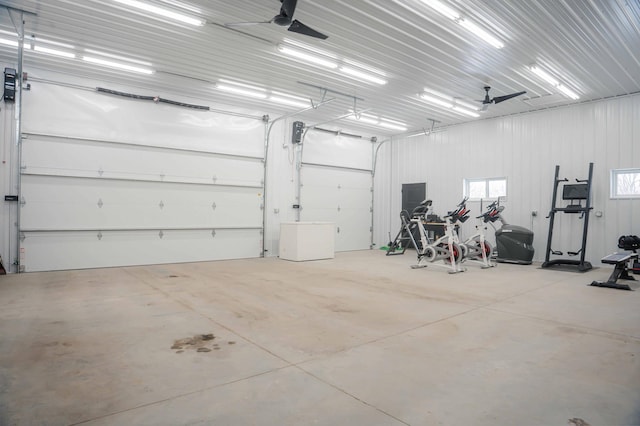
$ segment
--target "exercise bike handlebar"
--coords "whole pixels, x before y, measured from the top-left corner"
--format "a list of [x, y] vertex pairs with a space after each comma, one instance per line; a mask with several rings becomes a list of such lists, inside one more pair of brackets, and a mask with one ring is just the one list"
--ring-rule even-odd
[[467, 220], [470, 210], [466, 208], [466, 201], [469, 199], [466, 197], [457, 205], [457, 209], [448, 213], [444, 218], [451, 218], [453, 222], [459, 221], [463, 223]]
[[503, 217], [502, 219], [501, 213], [504, 209], [504, 206], [500, 206], [499, 199], [487, 206], [487, 211], [481, 215], [476, 218], [483, 218], [484, 223], [493, 222], [500, 220], [505, 223]]

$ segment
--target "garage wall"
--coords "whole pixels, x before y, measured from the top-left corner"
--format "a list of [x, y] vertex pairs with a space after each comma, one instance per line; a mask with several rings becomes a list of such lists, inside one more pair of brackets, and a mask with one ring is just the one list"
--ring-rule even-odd
[[[10, 266], [19, 257], [24, 271], [33, 271], [240, 258], [260, 256], [264, 247], [266, 256], [278, 256], [280, 223], [298, 220], [325, 221], [327, 216], [310, 208], [302, 218], [292, 206], [297, 203], [298, 167], [303, 161], [317, 162], [309, 167], [323, 170], [321, 179], [340, 183], [348, 197], [341, 205], [342, 214], [328, 219], [341, 220], [338, 250], [368, 248], [371, 240], [371, 145], [368, 138], [353, 144], [335, 132], [311, 137], [305, 142], [306, 152], [291, 144], [291, 127], [295, 117], [279, 120], [270, 128], [270, 144], [267, 160], [267, 189], [263, 186], [266, 124], [261, 118], [267, 113], [272, 119], [283, 113], [235, 107], [166, 91], [97, 81], [40, 70], [29, 70], [31, 90], [24, 92], [22, 131], [22, 167], [18, 173], [18, 148], [15, 142], [15, 104], [1, 104], [3, 161], [0, 182], [5, 194], [16, 194], [21, 183], [22, 203], [3, 202], [0, 212], [0, 253], [8, 270], [14, 273], [18, 269]], [[156, 95], [176, 101], [213, 107], [216, 111], [204, 111], [96, 92], [95, 86], [138, 95]], [[310, 202], [324, 189], [310, 179], [304, 194]], [[367, 214], [366, 226], [351, 227], [353, 216], [361, 217], [360, 209]], [[19, 208], [21, 234], [16, 233]], [[368, 195], [354, 197], [354, 191]]]
[[[594, 177], [592, 194], [594, 210], [591, 215], [586, 258], [594, 263], [616, 249], [618, 237], [623, 234], [640, 234], [640, 200], [612, 200], [609, 196], [609, 175], [612, 168], [640, 167], [640, 95], [636, 95], [496, 119], [484, 120], [452, 127], [424, 136], [395, 140], [381, 146], [375, 180], [376, 201], [375, 238], [378, 244], [387, 243], [389, 229], [394, 235], [399, 226], [398, 213], [401, 207], [401, 184], [427, 181], [428, 197], [433, 199], [435, 211], [441, 215], [451, 209], [462, 199], [464, 178], [507, 177], [508, 193], [504, 215], [508, 222], [532, 229], [535, 235], [536, 260], [544, 260], [549, 219], [544, 218], [550, 210], [555, 166], [560, 164], [560, 178], [587, 178], [589, 161], [594, 163]], [[557, 215], [554, 231], [554, 248], [565, 251], [579, 249], [582, 222], [574, 215]], [[479, 212], [479, 203], [469, 203], [473, 213]], [[473, 224], [468, 223], [463, 232], [471, 232]], [[538, 216], [532, 218], [531, 211], [538, 211]], [[596, 217], [594, 212], [602, 212], [602, 217]]]

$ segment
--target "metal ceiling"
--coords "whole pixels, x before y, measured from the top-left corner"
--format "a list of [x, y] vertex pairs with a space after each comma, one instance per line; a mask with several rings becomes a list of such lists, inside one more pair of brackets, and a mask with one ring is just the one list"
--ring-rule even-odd
[[[171, 91], [219, 103], [249, 106], [254, 110], [294, 112], [297, 108], [277, 106], [261, 101], [235, 97], [214, 88], [220, 77], [314, 99], [315, 103], [334, 97], [334, 101], [299, 116], [309, 124], [332, 120], [354, 109], [407, 123], [408, 131], [430, 127], [433, 119], [440, 126], [640, 92], [640, 2], [634, 0], [445, 0], [441, 1], [501, 40], [505, 46], [498, 50], [419, 0], [298, 0], [295, 18], [330, 37], [324, 41], [289, 32], [274, 24], [229, 28], [223, 25], [228, 22], [269, 20], [280, 10], [278, 0], [140, 0], [157, 6], [183, 12], [207, 20], [205, 26], [191, 26], [137, 10], [113, 0], [0, 0], [0, 38], [8, 38], [17, 31], [14, 25], [20, 14], [7, 8], [24, 10], [25, 36], [35, 36], [36, 43], [50, 41], [71, 45], [78, 58], [66, 59], [26, 49], [24, 68], [49, 69], [112, 82], [134, 83], [141, 88], [171, 87]], [[294, 60], [276, 49], [282, 43], [289, 45], [301, 43], [309, 48], [319, 49], [343, 63], [350, 61], [383, 72], [389, 83], [382, 85], [358, 81], [340, 72]], [[484, 98], [484, 85], [492, 86], [491, 97], [526, 90], [528, 94], [491, 106], [477, 118], [467, 117], [418, 98], [425, 86], [469, 103]], [[156, 72], [149, 76], [134, 75], [86, 63], [80, 59], [86, 48], [150, 62]], [[529, 70], [534, 63], [556, 76], [581, 97], [577, 100], [570, 99]], [[15, 63], [18, 49], [0, 43], [0, 60]], [[374, 134], [387, 135], [401, 132], [363, 126]], [[343, 120], [345, 127], [361, 126], [358, 122]]]

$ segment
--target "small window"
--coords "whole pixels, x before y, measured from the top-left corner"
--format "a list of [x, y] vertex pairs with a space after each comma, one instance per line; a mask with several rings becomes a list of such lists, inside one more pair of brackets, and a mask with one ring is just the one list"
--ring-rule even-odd
[[507, 197], [507, 182], [506, 178], [487, 178], [485, 179], [464, 179], [464, 195], [469, 197], [470, 200], [491, 199], [496, 199], [499, 197]]
[[619, 169], [611, 171], [611, 198], [640, 198], [640, 168], [634, 169]]

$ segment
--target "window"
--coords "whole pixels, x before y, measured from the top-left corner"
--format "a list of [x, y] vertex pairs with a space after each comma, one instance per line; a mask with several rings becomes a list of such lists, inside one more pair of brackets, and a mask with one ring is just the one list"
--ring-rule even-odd
[[484, 179], [464, 179], [464, 195], [469, 197], [470, 200], [491, 199], [496, 199], [499, 197], [506, 197], [507, 193], [507, 182], [506, 178], [488, 178]]
[[611, 171], [611, 198], [640, 198], [640, 168], [634, 169], [615, 169]]

